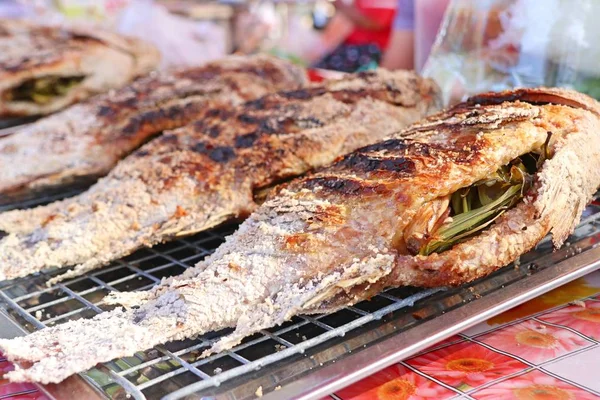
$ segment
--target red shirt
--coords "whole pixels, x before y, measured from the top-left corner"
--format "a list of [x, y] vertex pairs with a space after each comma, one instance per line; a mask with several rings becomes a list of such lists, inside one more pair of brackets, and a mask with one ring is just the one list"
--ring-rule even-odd
[[355, 27], [345, 41], [346, 44], [352, 44], [356, 45], [374, 43], [378, 45], [384, 51], [387, 47], [392, 30], [392, 25], [395, 15], [397, 4], [397, 0], [355, 0], [355, 7], [364, 15], [373, 20], [378, 22], [384, 26], [382, 29], [376, 31], [359, 27]]

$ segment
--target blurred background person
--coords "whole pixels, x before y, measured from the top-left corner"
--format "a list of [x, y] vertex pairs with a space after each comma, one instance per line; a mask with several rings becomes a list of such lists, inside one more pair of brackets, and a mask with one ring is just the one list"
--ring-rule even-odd
[[393, 23], [393, 28], [390, 39], [381, 63], [382, 67], [389, 69], [405, 69], [421, 71], [428, 57], [443, 19], [449, 0], [397, 0], [397, 10]]
[[388, 45], [396, 12], [397, 0], [356, 0], [352, 3], [339, 0], [335, 0], [333, 4], [336, 8], [336, 15], [330, 22], [323, 33], [321, 45], [316, 47], [313, 57], [322, 59], [315, 64], [316, 68], [330, 69], [345, 72], [353, 72], [377, 67], [381, 61], [382, 55]]

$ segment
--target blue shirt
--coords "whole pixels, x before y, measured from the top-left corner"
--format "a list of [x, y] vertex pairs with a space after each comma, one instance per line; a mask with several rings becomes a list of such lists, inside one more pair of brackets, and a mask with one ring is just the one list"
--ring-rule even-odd
[[414, 30], [414, 0], [398, 0], [398, 5], [396, 14], [393, 25], [393, 30]]

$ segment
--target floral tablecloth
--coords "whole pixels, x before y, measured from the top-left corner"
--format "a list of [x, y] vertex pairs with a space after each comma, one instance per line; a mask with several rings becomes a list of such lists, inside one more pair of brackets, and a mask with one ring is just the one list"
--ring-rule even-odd
[[334, 394], [330, 398], [346, 400], [412, 400], [431, 399], [532, 400], [577, 400], [600, 399], [600, 270], [578, 280], [574, 281], [448, 339], [422, 353], [390, 367]]
[[[392, 366], [332, 395], [326, 399], [359, 400], [481, 399], [486, 400], [577, 400], [600, 399], [600, 270], [561, 287], [446, 340], [418, 355]], [[35, 385], [10, 383], [0, 378], [0, 399], [29, 400], [47, 400], [46, 396]], [[13, 367], [0, 356], [0, 375]]]

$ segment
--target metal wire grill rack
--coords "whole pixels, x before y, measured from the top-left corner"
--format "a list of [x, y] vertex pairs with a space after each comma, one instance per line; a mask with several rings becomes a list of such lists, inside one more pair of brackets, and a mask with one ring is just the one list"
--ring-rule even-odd
[[43, 197], [44, 201], [40, 202], [39, 193], [19, 193], [8, 195], [0, 196], [0, 212], [6, 211], [15, 208], [18, 203], [18, 208], [25, 208], [34, 207], [38, 205], [49, 203], [58, 200], [69, 197], [81, 192], [82, 188], [89, 185], [81, 183], [77, 187], [73, 186], [67, 191], [58, 188], [45, 191]]
[[9, 135], [22, 128], [34, 121], [35, 121], [36, 117], [28, 117], [24, 118], [3, 119], [5, 120], [0, 119], [0, 137]]
[[[535, 251], [522, 257], [520, 265], [505, 268], [489, 277], [462, 288], [447, 290], [425, 290], [414, 288], [400, 288], [387, 291], [370, 300], [329, 315], [296, 317], [283, 325], [262, 331], [248, 338], [232, 350], [201, 359], [201, 352], [230, 330], [208, 334], [197, 339], [169, 343], [135, 355], [103, 364], [83, 375], [85, 379], [106, 397], [113, 399], [199, 399], [205, 396], [233, 399], [254, 398], [258, 388], [278, 399], [278, 389], [299, 378], [313, 374], [317, 380], [325, 378], [315, 373], [323, 367], [342, 360], [352, 353], [374, 346], [401, 332], [407, 332], [432, 319], [496, 292], [539, 272], [556, 262], [593, 248], [600, 237], [600, 207], [593, 205], [587, 209], [582, 223], [570, 240], [574, 245], [553, 254], [549, 240], [542, 241]], [[212, 252], [237, 227], [230, 225], [152, 248], [141, 250], [107, 267], [47, 288], [45, 282], [58, 271], [0, 284], [0, 311], [4, 310], [16, 324], [30, 332], [74, 319], [91, 317], [108, 308], [101, 301], [111, 291], [127, 291], [148, 289], [165, 277], [177, 275]], [[31, 206], [55, 200], [57, 195], [21, 203], [1, 206], [0, 211], [15, 207]], [[545, 257], [552, 257], [548, 263], [536, 262]]]

